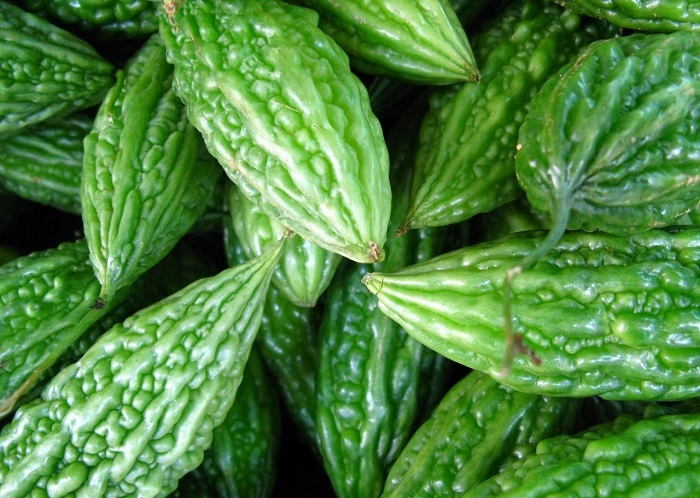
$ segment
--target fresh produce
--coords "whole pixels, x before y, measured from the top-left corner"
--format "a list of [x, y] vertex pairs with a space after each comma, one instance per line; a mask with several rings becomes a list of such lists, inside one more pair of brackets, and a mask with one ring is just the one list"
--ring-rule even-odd
[[546, 397], [512, 391], [482, 372], [473, 371], [456, 384], [444, 397], [430, 417], [415, 433], [391, 468], [382, 494], [383, 498], [402, 498], [426, 496], [459, 496], [487, 478], [497, 473], [499, 468], [509, 457], [517, 459], [543, 439], [571, 430], [581, 403], [580, 399], [565, 397]]
[[321, 247], [359, 262], [367, 263], [382, 260], [391, 203], [388, 157], [380, 124], [370, 109], [366, 88], [351, 72], [345, 53], [317, 27], [318, 16], [312, 11], [276, 0], [239, 0], [228, 2], [188, 0], [184, 2], [167, 2], [160, 29], [171, 61], [175, 67], [175, 87], [187, 106], [189, 119], [201, 132], [209, 150], [219, 161], [230, 178], [266, 212], [303, 237]]
[[[289, 497], [296, 496], [379, 498], [422, 496], [694, 496], [698, 487], [698, 418], [700, 414], [700, 192], [698, 186], [697, 33], [678, 28], [667, 33], [628, 29], [549, 0], [295, 0], [153, 0], [16, 0], [0, 4], [0, 290], [0, 497]], [[410, 217], [411, 187], [431, 194], [441, 212], [464, 211], [464, 203], [482, 207], [434, 227], [399, 225]], [[637, 20], [692, 11], [692, 5], [661, 1], [630, 6]], [[421, 67], [389, 68], [344, 46], [344, 35], [401, 65], [415, 57]], [[454, 48], [455, 74], [446, 59], [428, 54]], [[419, 171], [416, 152], [432, 167], [428, 177]], [[473, 42], [473, 64], [460, 65], [469, 49]], [[605, 4], [622, 14], [621, 1]]]
[[700, 366], [696, 359], [700, 310], [699, 288], [700, 228], [687, 227], [673, 230], [654, 229], [632, 236], [570, 231], [548, 253], [513, 282], [512, 301], [517, 351], [508, 374], [503, 377], [501, 368], [507, 345], [504, 331], [503, 282], [509, 269], [537, 246], [542, 232], [520, 233], [504, 239], [472, 245], [392, 273], [369, 273], [362, 280], [377, 297], [380, 309], [422, 343], [461, 364], [499, 377], [500, 382], [521, 391], [546, 395], [582, 397], [596, 395], [611, 399], [673, 400], [700, 396]]
[[128, 285], [165, 256], [204, 212], [207, 200], [212, 194], [221, 169], [206, 151], [200, 136], [188, 120], [184, 106], [172, 89], [173, 67], [166, 62], [165, 48], [159, 36], [153, 35], [119, 74], [118, 80], [101, 105], [91, 131], [84, 141], [83, 173], [81, 185], [81, 199], [85, 234], [90, 250], [90, 258], [102, 287], [100, 295], [107, 302], [115, 292]]
[[696, 32], [700, 32], [700, 3], [696, 0], [688, 0], [684, 2], [677, 2], [673, 0], [663, 0], [655, 2], [632, 2], [624, 0], [553, 0], [563, 6], [583, 14], [608, 20], [618, 26], [634, 30], [653, 32], [674, 32], [679, 30]]
[[44, 122], [36, 125], [25, 133], [4, 138], [0, 143], [0, 185], [24, 198], [78, 215], [81, 215], [80, 190], [83, 161], [83, 140], [92, 128], [93, 118], [86, 114], [74, 113], [67, 117]]
[[514, 0], [496, 14], [474, 39], [475, 55], [481, 74], [479, 83], [455, 85], [431, 93], [430, 109], [422, 124], [411, 195], [411, 205], [398, 233], [422, 226], [443, 226], [467, 220], [479, 213], [488, 212], [522, 195], [515, 174], [514, 152], [518, 141], [518, 130], [528, 112], [531, 100], [550, 75], [556, 72], [580, 50], [595, 40], [613, 35], [614, 31], [609, 24], [590, 20], [562, 8], [547, 0]]
[[[289, 241], [274, 273], [272, 282], [284, 296], [298, 306], [313, 307], [328, 286], [342, 258], [338, 254], [330, 252], [301, 237], [295, 237]], [[227, 194], [233, 229], [248, 258], [261, 254], [284, 234], [286, 227], [263, 212], [257, 204], [245, 196], [233, 183], [229, 181]]]
[[53, 117], [65, 116], [79, 109], [100, 103], [114, 81], [114, 67], [100, 56], [94, 48], [83, 40], [37, 16], [22, 10], [2, 0], [0, 4], [0, 81], [0, 139], [18, 133], [35, 124]]
[[204, 452], [210, 445], [214, 428], [222, 422], [232, 404], [261, 319], [261, 309], [272, 272], [283, 246], [283, 239], [265, 254], [247, 263], [193, 283], [165, 299], [138, 312], [103, 335], [79, 361], [62, 370], [46, 387], [39, 400], [22, 406], [0, 433], [0, 496], [20, 498], [41, 490], [47, 496], [138, 496], [142, 498], [166, 495], [177, 487], [177, 480], [200, 463]]
[[478, 80], [479, 74], [469, 42], [458, 17], [448, 0], [348, 0], [341, 2], [330, 0], [292, 0], [293, 3], [314, 9], [320, 16], [319, 27], [330, 36], [349, 56], [351, 65], [357, 70], [371, 74], [379, 74], [423, 84], [438, 85]]

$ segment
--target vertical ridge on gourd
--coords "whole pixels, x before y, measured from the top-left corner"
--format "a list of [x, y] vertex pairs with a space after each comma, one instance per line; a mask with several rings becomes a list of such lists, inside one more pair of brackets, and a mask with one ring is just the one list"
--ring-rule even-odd
[[494, 496], [515, 498], [525, 496], [536, 498], [556, 495], [593, 496], [663, 496], [682, 498], [693, 495], [697, 490], [700, 465], [700, 449], [696, 443], [700, 433], [700, 415], [694, 413], [641, 418], [624, 414], [612, 422], [595, 426], [573, 436], [565, 435], [554, 436], [541, 442], [535, 453], [505, 469], [502, 473], [483, 482], [469, 492], [463, 494], [462, 498], [483, 498]]
[[[301, 237], [292, 237], [288, 243], [273, 276], [272, 283], [291, 301], [300, 306], [313, 307], [321, 295], [327, 288], [342, 258], [338, 254], [330, 252]], [[245, 196], [233, 182], [228, 182], [227, 193], [229, 208], [233, 221], [232, 225], [238, 239], [249, 258], [258, 255], [282, 236], [287, 228], [261, 210], [259, 205]]]
[[388, 474], [382, 497], [459, 496], [498, 472], [499, 467], [514, 454], [525, 451], [524, 447], [534, 447], [540, 440], [569, 431], [573, 427], [581, 401], [570, 397], [546, 397], [510, 390], [482, 372], [472, 371], [454, 385], [435, 408], [429, 419], [416, 430]]
[[284, 243], [283, 239], [266, 253], [246, 263], [197, 281], [161, 301], [141, 310], [103, 335], [80, 360], [61, 371], [46, 387], [40, 399], [22, 407], [0, 433], [0, 495], [7, 498], [27, 496], [30, 491], [58, 495], [73, 493], [78, 496], [166, 496], [175, 489], [178, 479], [198, 465], [210, 444], [214, 428], [221, 423], [233, 402], [260, 323], [262, 306], [272, 273]]
[[87, 245], [84, 240], [63, 243], [56, 247], [17, 258], [0, 267], [0, 366], [0, 417], [12, 411], [18, 399], [33, 386], [39, 377], [70, 344], [63, 340], [69, 337], [76, 337], [121, 302], [123, 295], [115, 295], [109, 305], [102, 308], [96, 307], [100, 287], [90, 264]]
[[28, 13], [2, 0], [0, 4], [0, 37], [4, 41], [0, 46], [0, 59], [3, 63], [0, 67], [0, 137], [10, 136], [49, 118], [64, 116], [76, 110], [97, 104], [102, 100], [114, 81], [114, 67], [100, 56], [89, 44], [70, 33], [33, 14]]
[[85, 139], [81, 196], [84, 229], [96, 275], [102, 285], [102, 297], [105, 301], [120, 288], [126, 286], [163, 257], [200, 217], [221, 173], [221, 169], [207, 152], [196, 129], [189, 124], [184, 106], [172, 89], [172, 67], [166, 62], [165, 49], [158, 35], [153, 35], [120, 72], [117, 84], [113, 87], [100, 107], [91, 132]]
[[688, 0], [681, 2], [673, 0], [663, 0], [652, 2], [633, 2], [621, 0], [553, 0], [567, 8], [589, 16], [605, 19], [618, 26], [629, 29], [650, 32], [670, 32], [681, 31], [700, 32], [700, 2], [696, 0]]
[[[367, 498], [379, 496], [389, 467], [404, 446], [414, 425], [431, 408], [425, 405], [436, 397], [424, 384], [431, 384], [435, 391], [439, 391], [449, 364], [409, 335], [378, 309], [374, 297], [362, 284], [361, 277], [369, 271], [395, 270], [438, 254], [444, 240], [444, 231], [432, 229], [415, 232], [404, 238], [390, 238], [385, 247], [387, 256], [383, 262], [367, 266], [348, 262], [339, 268], [327, 292], [319, 331], [318, 362], [316, 378], [316, 418], [317, 444], [326, 470], [336, 494], [342, 498]], [[410, 167], [420, 115], [413, 107], [412, 112], [404, 115], [388, 137], [394, 190], [391, 224], [397, 224], [407, 208], [411, 176]]]
[[319, 27], [335, 40], [349, 56], [351, 65], [359, 71], [371, 74], [378, 74], [424, 84], [442, 85], [463, 81], [477, 81], [479, 75], [471, 48], [466, 34], [450, 3], [445, 0], [353, 0], [341, 2], [329, 0], [295, 0], [291, 3], [307, 6], [318, 12], [320, 17]]
[[40, 123], [19, 134], [3, 138], [0, 142], [0, 185], [26, 199], [53, 207], [72, 214], [81, 215], [80, 191], [83, 163], [83, 140], [92, 128], [93, 118], [87, 114], [75, 113], [65, 117]]
[[510, 269], [506, 277], [504, 306], [506, 333], [510, 343], [504, 362], [505, 371], [510, 362], [517, 337], [513, 334], [514, 320], [510, 304], [513, 281], [548, 252], [567, 229], [601, 230], [616, 233], [632, 233], [670, 224], [700, 205], [700, 170], [697, 159], [700, 148], [700, 132], [695, 124], [700, 114], [700, 33], [677, 32], [672, 34], [635, 34], [595, 42], [546, 82], [535, 98], [520, 130], [518, 151], [515, 156], [515, 169], [518, 180], [534, 210], [548, 214], [551, 229], [538, 248]]
[[516, 331], [520, 338], [520, 354], [513, 357], [508, 375], [502, 376], [502, 364], [507, 345], [503, 327], [503, 280], [509, 269], [539, 244], [541, 232], [516, 234], [505, 239], [469, 246], [392, 273], [369, 273], [362, 280], [377, 297], [380, 309], [419, 341], [456, 362], [498, 377], [500, 382], [515, 389], [545, 395], [581, 397], [595, 395], [608, 399], [629, 400], [679, 400], [699, 395], [700, 366], [696, 360], [699, 319], [699, 232], [696, 226], [670, 229], [653, 229], [633, 236], [568, 231], [538, 263], [513, 281], [512, 298]]
[[530, 102], [545, 81], [590, 42], [615, 34], [612, 26], [600, 21], [592, 21], [553, 4], [550, 0], [516, 0], [497, 12], [474, 38], [475, 56], [481, 72], [481, 81], [433, 90], [431, 97], [431, 107], [422, 124], [411, 196], [411, 207], [399, 230], [399, 234], [420, 226], [443, 226], [467, 220], [479, 213], [485, 213], [522, 195], [516, 178], [514, 157], [518, 140], [518, 129], [529, 110]]
[[380, 124], [371, 111], [366, 89], [350, 69], [347, 57], [339, 47], [317, 27], [318, 17], [313, 11], [274, 0], [214, 1], [190, 0], [186, 2], [165, 2], [161, 23], [161, 33], [168, 49], [169, 61], [175, 65], [175, 89], [186, 104], [189, 118], [202, 134], [209, 150], [219, 161], [230, 178], [266, 212], [304, 238], [328, 250], [361, 262], [381, 261], [389, 216], [391, 194], [388, 177], [388, 156]]

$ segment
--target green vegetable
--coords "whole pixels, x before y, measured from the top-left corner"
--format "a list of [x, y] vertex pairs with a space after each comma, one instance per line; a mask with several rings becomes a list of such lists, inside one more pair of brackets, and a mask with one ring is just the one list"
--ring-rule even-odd
[[169, 59], [174, 64], [176, 89], [186, 104], [189, 118], [201, 132], [210, 151], [219, 161], [230, 178], [267, 213], [304, 238], [324, 248], [360, 262], [371, 262], [383, 259], [391, 196], [388, 175], [388, 156], [380, 124], [371, 111], [366, 89], [350, 70], [347, 57], [337, 45], [317, 27], [318, 16], [312, 11], [276, 0], [216, 1], [189, 0], [181, 3], [166, 2], [160, 30], [167, 46]]
[[102, 100], [114, 80], [114, 67], [107, 62], [86, 42], [38, 17], [1, 0], [0, 7], [0, 58], [3, 62], [0, 66], [0, 137], [5, 137], [22, 132], [26, 128], [49, 118], [64, 116], [82, 108], [97, 104]]
[[[315, 404], [315, 379], [318, 363], [318, 323], [320, 319], [319, 307], [298, 306], [285, 297], [276, 287], [271, 286], [266, 297], [261, 324], [256, 339], [257, 345], [281, 396], [283, 402], [296, 425], [301, 431], [306, 443], [314, 447], [316, 439]], [[227, 260], [230, 266], [240, 264], [248, 260], [242, 245], [233, 232], [231, 216], [225, 220], [223, 233]]]
[[320, 16], [319, 26], [349, 55], [352, 66], [359, 71], [371, 74], [379, 74], [423, 84], [441, 85], [464, 81], [474, 81], [478, 79], [478, 72], [469, 42], [460, 22], [448, 0], [348, 0], [341, 2], [330, 0], [297, 0], [293, 2], [316, 10]]
[[[337, 495], [343, 498], [369, 498], [379, 496], [389, 468], [409, 438], [413, 428], [431, 400], [438, 402], [424, 386], [432, 384], [436, 390], [444, 385], [440, 369], [447, 367], [439, 356], [415, 340], [378, 309], [374, 298], [362, 284], [362, 276], [371, 271], [395, 270], [438, 254], [444, 241], [443, 230], [425, 230], [415, 232], [406, 237], [389, 239], [386, 245], [386, 260], [372, 265], [360, 265], [349, 262], [338, 270], [326, 296], [319, 341], [319, 363], [316, 380], [316, 421], [319, 446], [326, 470]], [[388, 138], [392, 160], [392, 177], [394, 188], [392, 219], [394, 226], [406, 211], [411, 178], [410, 165], [415, 151], [413, 138], [417, 132], [419, 120], [414, 116], [413, 120], [403, 118]]]
[[581, 401], [566, 397], [544, 397], [512, 391], [481, 372], [473, 371], [456, 384], [445, 396], [429, 418], [414, 434], [389, 472], [382, 496], [384, 498], [394, 497], [443, 496], [459, 496], [498, 471], [499, 466], [514, 449], [527, 445], [535, 445], [542, 439], [566, 432], [573, 427]]
[[271, 495], [276, 479], [277, 461], [281, 432], [281, 423], [276, 392], [268, 376], [258, 349], [253, 347], [248, 358], [240, 385], [237, 391], [235, 400], [222, 423], [214, 429], [212, 445], [205, 453], [202, 464], [187, 476], [197, 480], [201, 489], [214, 488], [218, 498], [264, 498]]
[[651, 2], [636, 2], [624, 0], [554, 0], [565, 7], [581, 13], [587, 15], [605, 19], [618, 26], [630, 29], [652, 32], [672, 32], [680, 30], [696, 32], [700, 31], [700, 3], [696, 0], [689, 0], [681, 2], [673, 0], [663, 0]]
[[430, 109], [422, 124], [411, 196], [411, 206], [406, 218], [399, 229], [399, 233], [421, 226], [442, 226], [466, 220], [479, 213], [487, 212], [522, 195], [516, 178], [514, 157], [518, 140], [518, 130], [529, 109], [530, 102], [547, 78], [568, 62], [581, 49], [600, 37], [613, 35], [613, 31], [608, 24], [589, 20], [562, 8], [547, 0], [516, 0], [498, 13], [474, 40], [475, 54], [481, 73], [480, 82], [473, 84], [455, 85], [434, 91], [431, 96]]
[[63, 370], [48, 384], [39, 400], [21, 407], [0, 434], [0, 496], [10, 498], [39, 493], [51, 496], [138, 496], [142, 498], [168, 495], [176, 487], [178, 479], [198, 465], [211, 442], [214, 428], [220, 424], [233, 403], [261, 318], [262, 305], [274, 266], [283, 247], [283, 240], [267, 253], [251, 261], [194, 283], [165, 299], [136, 313], [101, 337], [79, 361]]
[[659, 496], [680, 498], [694, 495], [697, 489], [700, 464], [700, 447], [697, 443], [700, 432], [700, 415], [694, 414], [670, 415], [657, 418], [637, 420], [632, 416], [621, 416], [612, 423], [600, 425], [575, 436], [556, 436], [538, 444], [536, 453], [516, 463], [499, 475], [485, 481], [471, 491], [464, 494], [461, 498], [470, 498], [494, 496], [523, 498], [568, 496], [573, 497], [604, 496], [647, 497]]
[[96, 33], [102, 38], [135, 38], [142, 37], [155, 33], [158, 29], [158, 3], [151, 0], [101, 0], [97, 1], [47, 0], [22, 0], [18, 2], [24, 9], [38, 14], [60, 24], [89, 33]]
[[26, 199], [53, 207], [77, 215], [81, 215], [80, 190], [83, 162], [83, 140], [92, 128], [93, 118], [85, 114], [76, 113], [66, 117], [41, 123], [20, 134], [4, 138], [0, 143], [0, 185]]
[[12, 410], [19, 397], [32, 386], [46, 369], [51, 366], [76, 338], [123, 299], [123, 295], [116, 295], [108, 306], [100, 306], [99, 295], [99, 284], [94, 275], [89, 259], [87, 246], [84, 240], [59, 244], [56, 248], [36, 252], [15, 259], [0, 267], [0, 416], [4, 416]]
[[512, 283], [515, 330], [519, 354], [513, 359], [510, 372], [503, 377], [501, 367], [506, 345], [503, 308], [503, 280], [512, 265], [535, 248], [542, 233], [519, 234], [497, 241], [473, 245], [393, 273], [369, 273], [363, 281], [377, 297], [380, 309], [418, 340], [454, 361], [497, 377], [504, 384], [521, 391], [549, 395], [580, 397], [598, 395], [608, 399], [669, 400], [691, 398], [700, 392], [700, 365], [697, 360], [698, 337], [695, 331], [700, 324], [699, 292], [700, 230], [689, 226], [681, 229], [653, 229], [638, 235], [616, 235], [601, 233], [569, 232], [535, 265]]
[[166, 62], [165, 49], [158, 35], [154, 35], [131, 60], [100, 107], [92, 131], [86, 138], [81, 196], [85, 233], [96, 274], [102, 286], [101, 297], [106, 301], [119, 289], [128, 285], [165, 255], [205, 211], [207, 197], [211, 195], [222, 170], [207, 152], [196, 129], [189, 124], [184, 106], [172, 89], [173, 68]]
[[[515, 277], [529, 267], [553, 246], [566, 229], [602, 230], [615, 233], [636, 232], [671, 224], [700, 204], [700, 176], [696, 158], [700, 148], [700, 135], [695, 124], [700, 114], [700, 81], [696, 76], [700, 70], [700, 34], [679, 32], [668, 35], [638, 34], [595, 42], [547, 82], [534, 100], [520, 130], [515, 166], [518, 180], [534, 210], [548, 214], [550, 221], [550, 231], [539, 247], [511, 269], [506, 277], [505, 322], [507, 336], [512, 337], [513, 319], [511, 309], [510, 288]], [[510, 362], [512, 347], [506, 353], [505, 365]]]
[[[318, 299], [328, 286], [342, 258], [338, 254], [332, 253], [300, 237], [294, 237], [288, 243], [273, 276], [272, 283], [291, 301], [300, 306], [314, 307]], [[283, 225], [268, 216], [251, 200], [246, 197], [232, 182], [229, 182], [228, 193], [229, 210], [233, 219], [233, 227], [237, 238], [249, 259], [263, 252], [283, 235], [286, 229]]]

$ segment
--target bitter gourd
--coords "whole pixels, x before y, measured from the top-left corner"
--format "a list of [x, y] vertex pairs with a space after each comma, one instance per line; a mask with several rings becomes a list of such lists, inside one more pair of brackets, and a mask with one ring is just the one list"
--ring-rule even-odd
[[115, 295], [109, 306], [95, 306], [99, 296], [99, 283], [95, 277], [89, 260], [87, 244], [82, 240], [63, 243], [56, 247], [43, 251], [38, 251], [11, 261], [0, 268], [0, 380], [0, 416], [4, 416], [12, 410], [19, 397], [33, 385], [39, 377], [67, 348], [73, 340], [120, 302], [124, 295]]
[[514, 357], [510, 373], [502, 378], [500, 367], [505, 350], [504, 315], [502, 307], [504, 278], [511, 266], [536, 246], [542, 232], [516, 234], [506, 239], [469, 246], [397, 272], [368, 274], [363, 281], [377, 297], [380, 309], [403, 326], [409, 334], [445, 356], [467, 366], [499, 377], [502, 383], [524, 392], [573, 397], [599, 395], [608, 399], [670, 400], [696, 397], [700, 391], [700, 365], [697, 361], [698, 338], [695, 332], [700, 323], [699, 293], [700, 230], [693, 227], [670, 229], [653, 229], [637, 235], [619, 235], [569, 231], [539, 262], [513, 282], [514, 329], [524, 354]]
[[0, 143], [0, 185], [20, 196], [29, 200], [54, 207], [73, 214], [81, 215], [80, 190], [83, 162], [83, 140], [91, 130], [94, 118], [86, 114], [75, 113], [70, 116], [38, 124], [22, 133], [4, 138]]
[[282, 241], [258, 258], [193, 283], [175, 294], [138, 312], [103, 335], [78, 362], [61, 371], [47, 386], [38, 400], [21, 407], [0, 433], [0, 496], [10, 498], [30, 495], [92, 497], [138, 496], [142, 498], [166, 496], [175, 489], [178, 479], [198, 465], [211, 442], [214, 428], [221, 423], [233, 402], [260, 322], [262, 306], [273, 269], [284, 245]]
[[696, 0], [688, 0], [681, 2], [670, 0], [664, 0], [652, 2], [648, 1], [608, 0], [554, 0], [565, 7], [583, 14], [608, 20], [615, 25], [625, 28], [649, 32], [674, 32], [679, 30], [696, 32], [700, 31], [700, 3]]
[[700, 415], [694, 413], [641, 419], [628, 415], [623, 415], [611, 423], [594, 427], [575, 436], [556, 436], [540, 443], [535, 454], [531, 455], [464, 494], [462, 498], [483, 498], [491, 496], [527, 498], [608, 496], [643, 497], [663, 496], [682, 498], [695, 495], [700, 481], [700, 446], [697, 441], [700, 434]]
[[[273, 276], [272, 283], [291, 301], [300, 306], [313, 307], [321, 295], [327, 288], [342, 258], [338, 254], [330, 252], [300, 237], [294, 237], [287, 245]], [[230, 182], [227, 190], [229, 207], [237, 240], [241, 243], [248, 257], [251, 258], [265, 251], [270, 244], [274, 244], [284, 233], [286, 228], [261, 210], [257, 204], [245, 196], [236, 185]]]
[[[327, 473], [338, 496], [344, 498], [367, 498], [379, 496], [389, 468], [405, 444], [418, 418], [427, 408], [431, 392], [422, 388], [427, 384], [439, 390], [443, 379], [440, 369], [449, 366], [438, 355], [411, 337], [378, 309], [374, 298], [361, 283], [362, 276], [371, 271], [394, 270], [439, 254], [444, 240], [444, 231], [435, 229], [417, 231], [404, 238], [390, 238], [386, 245], [386, 260], [370, 266], [348, 262], [338, 270], [325, 298], [323, 317], [319, 331], [319, 362], [316, 379], [316, 412], [317, 440]], [[388, 138], [392, 160], [392, 177], [394, 188], [392, 222], [395, 227], [406, 211], [411, 178], [410, 169], [420, 114], [401, 119]]]
[[271, 495], [276, 481], [277, 461], [282, 427], [276, 391], [269, 377], [258, 349], [254, 346], [251, 350], [235, 400], [222, 423], [214, 429], [212, 444], [205, 453], [202, 463], [186, 477], [197, 481], [201, 490], [211, 489], [216, 491], [212, 495], [218, 498], [265, 498]]
[[320, 14], [319, 27], [336, 41], [349, 56], [351, 65], [362, 73], [377, 74], [406, 80], [416, 83], [438, 85], [478, 80], [478, 71], [467, 36], [450, 2], [446, 0], [348, 0], [341, 2], [330, 0], [294, 0], [293, 3], [312, 8]]
[[100, 107], [91, 132], [85, 139], [81, 196], [84, 229], [96, 275], [102, 285], [101, 298], [106, 301], [119, 289], [128, 285], [165, 255], [201, 216], [222, 170], [206, 150], [196, 129], [190, 125], [183, 104], [172, 89], [173, 68], [166, 60], [165, 48], [158, 35], [153, 35], [130, 61]]
[[399, 232], [422, 226], [441, 226], [460, 222], [513, 200], [523, 193], [516, 180], [514, 157], [518, 140], [518, 130], [529, 109], [530, 102], [547, 78], [571, 60], [574, 55], [593, 41], [613, 34], [614, 30], [606, 23], [591, 20], [555, 5], [549, 0], [515, 0], [496, 15], [474, 39], [475, 55], [482, 75], [477, 84], [456, 85], [434, 91], [431, 97], [431, 108], [422, 125], [411, 196], [411, 207]]
[[79, 1], [61, 0], [19, 0], [20, 6], [26, 10], [38, 14], [72, 30], [77, 30], [101, 38], [117, 39], [146, 37], [158, 31], [158, 3], [151, 0], [83, 0]]
[[83, 40], [35, 15], [2, 1], [0, 7], [0, 61], [0, 138], [19, 133], [30, 126], [53, 117], [64, 116], [82, 108], [98, 104], [104, 97], [114, 81], [114, 67], [108, 62], [91, 46]]
[[496, 473], [507, 456], [525, 445], [535, 445], [543, 439], [567, 432], [573, 427], [582, 401], [567, 397], [546, 397], [512, 391], [480, 371], [473, 371], [450, 389], [428, 419], [414, 434], [389, 472], [382, 497], [457, 497]]
[[266, 212], [304, 238], [324, 248], [360, 262], [382, 260], [391, 203], [388, 156], [380, 124], [370, 109], [366, 88], [351, 72], [346, 54], [317, 27], [318, 17], [313, 11], [276, 0], [216, 1], [189, 0], [185, 2], [166, 1], [160, 30], [167, 46], [169, 59], [175, 65], [175, 85], [188, 110], [189, 119], [200, 130], [210, 151], [219, 161], [231, 179]]

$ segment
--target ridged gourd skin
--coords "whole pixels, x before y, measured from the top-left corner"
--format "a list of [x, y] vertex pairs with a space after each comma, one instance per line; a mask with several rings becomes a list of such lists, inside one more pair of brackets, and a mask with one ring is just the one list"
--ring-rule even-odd
[[3, 138], [0, 142], [0, 184], [8, 190], [26, 199], [77, 215], [81, 215], [80, 191], [83, 163], [83, 140], [91, 130], [94, 118], [86, 114], [75, 113], [65, 117], [40, 123], [19, 134]]
[[[386, 259], [382, 262], [364, 266], [350, 261], [340, 267], [326, 294], [319, 332], [318, 367], [316, 377], [316, 413], [317, 443], [327, 473], [338, 498], [376, 497], [380, 495], [389, 468], [407, 441], [420, 416], [431, 409], [428, 403], [440, 401], [434, 394], [443, 384], [446, 370], [450, 364], [409, 335], [379, 310], [373, 295], [362, 284], [362, 276], [371, 271], [396, 270], [439, 254], [445, 237], [444, 230], [428, 229], [414, 232], [403, 238], [390, 237], [386, 244]], [[401, 117], [387, 138], [391, 157], [392, 183], [394, 189], [391, 225], [395, 226], [406, 211], [411, 178], [411, 163], [420, 114]]]
[[214, 429], [212, 444], [205, 453], [203, 463], [186, 476], [197, 481], [202, 489], [213, 489], [217, 498], [265, 498], [271, 495], [276, 483], [277, 465], [282, 426], [277, 393], [266, 369], [258, 348], [254, 346], [246, 363], [244, 373], [233, 404], [222, 423]]
[[618, 232], [633, 232], [670, 224], [700, 204], [700, 169], [696, 160], [700, 149], [700, 132], [697, 126], [700, 110], [700, 34], [678, 32], [671, 34], [635, 34], [594, 42], [546, 83], [535, 98], [520, 130], [515, 165], [518, 180], [534, 210], [548, 214], [554, 238], [566, 228]]
[[496, 476], [483, 482], [460, 498], [483, 498], [495, 496], [506, 498], [530, 498], [564, 496], [633, 496], [643, 498], [659, 497], [682, 498], [695, 495], [698, 489], [700, 465], [700, 417], [697, 413], [641, 417], [627, 414], [620, 416], [612, 422], [595, 426], [575, 435], [559, 435], [543, 441], [537, 446], [536, 452], [515, 463]]
[[0, 366], [0, 417], [9, 414], [20, 397], [70, 344], [65, 340], [69, 337], [75, 338], [108, 312], [111, 306], [117, 306], [123, 298], [122, 294], [116, 295], [108, 307], [95, 306], [99, 296], [99, 283], [95, 277], [90, 263], [87, 244], [82, 240], [63, 243], [54, 248], [35, 252], [15, 259], [0, 267]]
[[114, 67], [108, 62], [89, 44], [70, 33], [51, 24], [45, 20], [5, 2], [0, 2], [0, 37], [3, 41], [0, 47], [0, 138], [21, 132], [28, 127], [53, 117], [65, 116], [79, 109], [95, 105], [102, 101], [114, 81]]
[[536, 247], [543, 232], [517, 234], [506, 239], [469, 246], [397, 272], [368, 274], [363, 281], [378, 298], [380, 309], [403, 326], [413, 337], [454, 361], [499, 378], [502, 383], [524, 392], [579, 397], [598, 395], [606, 399], [659, 401], [686, 399], [700, 394], [700, 365], [697, 360], [698, 338], [695, 332], [700, 324], [699, 290], [700, 230], [696, 227], [653, 229], [637, 235], [617, 235], [568, 231], [548, 254], [513, 281], [512, 300], [515, 333], [521, 341], [508, 376], [501, 376], [505, 350], [503, 282], [510, 267]]
[[381, 498], [431, 497], [436, 496], [457, 497], [498, 472], [499, 468], [508, 457], [515, 458], [526, 447], [532, 447], [542, 440], [571, 430], [576, 420], [581, 403], [578, 399], [567, 397], [547, 397], [518, 392], [503, 386], [497, 381], [482, 372], [472, 371], [450, 389], [428, 419], [414, 433], [390, 471]]
[[318, 17], [313, 11], [274, 0], [211, 2], [189, 0], [185, 2], [166, 2], [160, 30], [167, 46], [169, 61], [175, 65], [175, 87], [186, 105], [190, 119], [202, 134], [209, 150], [219, 161], [230, 178], [267, 213], [304, 238], [328, 250], [359, 262], [381, 261], [391, 205], [388, 156], [380, 124], [371, 111], [366, 88], [351, 72], [346, 54], [317, 27]]
[[84, 32], [93, 34], [99, 38], [135, 38], [146, 37], [158, 31], [159, 21], [158, 2], [151, 0], [83, 0], [79, 1], [65, 0], [20, 0], [16, 3], [26, 10], [50, 19], [58, 24], [70, 27]]
[[[315, 306], [320, 296], [327, 288], [342, 258], [341, 256], [324, 249], [309, 241], [300, 237], [292, 237], [288, 243], [273, 276], [272, 282], [290, 301], [300, 306], [311, 307]], [[242, 245], [248, 258], [259, 255], [284, 234], [286, 227], [268, 215], [253, 201], [244, 195], [234, 183], [229, 181], [227, 189], [229, 208], [233, 221], [233, 226], [237, 239]]]
[[479, 213], [485, 213], [522, 195], [522, 191], [516, 179], [514, 157], [518, 140], [518, 130], [529, 110], [531, 100], [547, 79], [591, 42], [615, 34], [614, 27], [604, 22], [591, 20], [555, 5], [549, 0], [515, 0], [499, 11], [474, 37], [475, 56], [481, 72], [481, 80], [474, 84], [454, 85], [436, 90], [431, 94], [430, 110], [422, 124], [412, 189], [410, 210], [399, 232], [422, 226], [443, 226], [467, 220]]
[[[315, 402], [316, 373], [318, 362], [318, 327], [320, 318], [317, 307], [299, 306], [293, 303], [272, 284], [265, 299], [261, 324], [256, 339], [256, 343], [278, 390], [282, 401], [307, 444], [314, 447], [316, 439]], [[246, 262], [248, 258], [242, 245], [235, 235], [231, 217], [226, 217], [224, 225], [224, 247], [228, 264], [232, 266]]]
[[654, 2], [635, 0], [553, 0], [563, 6], [586, 15], [608, 20], [615, 25], [625, 28], [649, 32], [668, 32], [683, 31], [700, 32], [700, 1], [694, 0], [677, 1], [673, 0], [662, 0]]
[[319, 27], [339, 44], [348, 55], [354, 69], [369, 74], [376, 74], [409, 81], [418, 84], [439, 85], [478, 80], [479, 74], [467, 36], [450, 2], [445, 0], [347, 0], [342, 2], [331, 0], [294, 0], [293, 3], [314, 9], [320, 16]]
[[222, 174], [219, 166], [206, 150], [197, 130], [189, 123], [184, 106], [172, 88], [173, 68], [166, 60], [164, 46], [157, 33], [132, 57], [99, 109], [92, 130], [85, 140], [81, 192], [84, 229], [96, 275], [102, 285], [101, 297], [106, 300], [121, 288], [127, 286], [166, 255], [203, 213], [217, 181]]
[[77, 363], [72, 364], [52, 379], [37, 401], [22, 406], [0, 433], [0, 496], [21, 498], [39, 492], [57, 496], [95, 497], [138, 496], [142, 498], [166, 496], [175, 489], [178, 479], [201, 463], [204, 451], [211, 445], [213, 429], [222, 422], [233, 402], [260, 323], [262, 306], [273, 269], [284, 245], [282, 240], [265, 254], [249, 262], [197, 281], [165, 299], [141, 310], [103, 335]]

